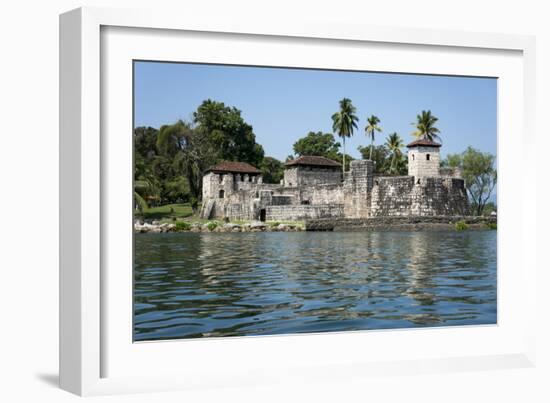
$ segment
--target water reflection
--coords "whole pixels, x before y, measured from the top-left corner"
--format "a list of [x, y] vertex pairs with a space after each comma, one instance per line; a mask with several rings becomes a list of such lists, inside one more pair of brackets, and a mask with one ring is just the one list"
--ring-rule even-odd
[[287, 233], [222, 233], [140, 234], [135, 236], [135, 340], [150, 340], [192, 337], [252, 335], [410, 327], [496, 323], [496, 231], [478, 232]]

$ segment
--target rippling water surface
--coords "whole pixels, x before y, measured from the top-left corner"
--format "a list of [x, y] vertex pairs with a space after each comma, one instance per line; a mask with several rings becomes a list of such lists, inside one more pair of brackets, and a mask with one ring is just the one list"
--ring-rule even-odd
[[135, 341], [186, 338], [255, 335], [478, 324], [496, 324], [496, 231], [427, 232], [369, 232], [313, 233], [308, 232], [135, 234], [134, 337]]

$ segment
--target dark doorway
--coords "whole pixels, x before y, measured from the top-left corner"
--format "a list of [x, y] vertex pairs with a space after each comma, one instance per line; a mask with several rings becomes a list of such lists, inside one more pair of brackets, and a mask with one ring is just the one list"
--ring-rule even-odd
[[266, 220], [266, 209], [261, 209], [260, 212], [260, 221], [265, 222]]

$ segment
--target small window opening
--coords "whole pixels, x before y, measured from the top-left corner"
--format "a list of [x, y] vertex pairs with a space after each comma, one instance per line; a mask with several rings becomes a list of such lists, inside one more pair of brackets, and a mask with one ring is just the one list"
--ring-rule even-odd
[[219, 198], [223, 199], [224, 197], [224, 192], [225, 194], [224, 190], [220, 190], [219, 193]]
[[430, 154], [426, 154], [426, 160], [430, 160]]
[[415, 158], [415, 156], [413, 153], [412, 155], [412, 159], [414, 162]]

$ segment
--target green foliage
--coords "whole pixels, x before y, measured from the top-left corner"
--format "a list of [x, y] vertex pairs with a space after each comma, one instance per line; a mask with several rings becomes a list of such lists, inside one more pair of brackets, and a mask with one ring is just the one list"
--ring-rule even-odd
[[224, 103], [206, 99], [193, 114], [193, 121], [199, 133], [207, 138], [219, 160], [236, 161], [246, 162], [256, 166], [260, 165], [264, 156], [264, 151], [262, 146], [256, 143], [256, 138], [252, 126], [246, 123], [241, 115], [241, 111], [234, 107], [225, 106]]
[[403, 175], [407, 173], [407, 169], [408, 161], [404, 155], [401, 150], [405, 146], [400, 136], [395, 132], [388, 136], [385, 144], [391, 154], [391, 157], [388, 172], [390, 174]]
[[175, 226], [176, 231], [188, 231], [191, 229], [191, 225], [189, 222], [183, 221], [176, 221]]
[[181, 202], [188, 202], [191, 196], [189, 182], [187, 178], [183, 176], [178, 176], [173, 179], [166, 182], [164, 186], [164, 190], [162, 194], [163, 200], [167, 200]]
[[497, 206], [492, 202], [487, 202], [483, 209], [482, 214], [484, 216], [490, 216], [492, 212], [497, 212]]
[[440, 162], [442, 167], [455, 168], [461, 168], [462, 166], [462, 158], [461, 154], [448, 154], [446, 158]]
[[[202, 175], [205, 170], [216, 161], [213, 156], [212, 147], [200, 133], [188, 123], [181, 121], [181, 120], [171, 125], [165, 125], [160, 128], [156, 144], [159, 155], [153, 162], [153, 169], [158, 178], [162, 178], [163, 184], [173, 181], [177, 177], [186, 177], [189, 189], [189, 196], [199, 197], [202, 190]], [[169, 191], [166, 188], [163, 195], [165, 198]], [[162, 200], [172, 202], [176, 200]], [[180, 181], [180, 191], [181, 189], [181, 179]], [[173, 191], [173, 187], [169, 190]]]
[[197, 198], [193, 196], [191, 196], [189, 202], [190, 205], [192, 209], [193, 213], [197, 211], [199, 206], [199, 202]]
[[157, 207], [146, 208], [143, 212], [143, 217], [146, 219], [156, 219], [179, 218], [183, 218], [191, 216], [193, 213], [191, 206], [188, 204], [170, 204]]
[[[207, 168], [223, 160], [229, 160], [247, 162], [259, 167], [263, 159], [263, 148], [257, 142], [251, 126], [244, 121], [239, 110], [233, 107], [229, 107], [220, 102], [205, 100], [194, 113], [192, 124], [181, 120], [169, 125], [163, 125], [156, 133], [150, 128], [135, 128], [136, 179], [142, 179], [146, 172], [155, 179], [159, 186], [157, 193], [161, 204], [195, 200], [200, 198], [202, 191], [202, 177]], [[194, 201], [195, 208], [198, 202]]]
[[430, 110], [427, 111], [423, 110], [420, 115], [417, 115], [417, 121], [413, 124], [416, 129], [412, 134], [418, 139], [423, 138], [432, 141], [436, 140], [440, 140], [439, 135], [440, 131], [435, 125], [438, 120], [438, 118], [433, 115]]
[[393, 175], [406, 175], [408, 172], [408, 161], [407, 157], [401, 150], [404, 146], [403, 142], [400, 136], [394, 132], [387, 137], [385, 144], [376, 146], [372, 144], [368, 146], [359, 146], [358, 149], [363, 159], [371, 159], [374, 163], [374, 173]]
[[335, 141], [334, 135], [331, 133], [315, 132], [310, 131], [306, 136], [301, 138], [293, 144], [294, 153], [298, 156], [310, 155], [317, 156], [321, 156], [338, 161], [342, 160], [339, 156], [340, 143]]
[[148, 207], [146, 202], [140, 194], [135, 191], [134, 192], [134, 198], [136, 209], [138, 210], [140, 214], [143, 214], [143, 211], [147, 209]]
[[365, 147], [359, 145], [358, 149], [363, 159], [371, 159], [374, 163], [374, 173], [385, 173], [389, 170], [390, 160], [390, 153], [387, 147], [383, 145], [375, 146], [370, 145]]
[[216, 227], [217, 229], [218, 223], [216, 222], [208, 222], [206, 225], [209, 231], [213, 231]]
[[495, 156], [489, 153], [484, 153], [469, 146], [462, 154], [455, 154], [449, 155], [443, 163], [444, 166], [457, 167], [461, 169], [465, 184], [468, 194], [473, 215], [482, 215], [497, 182], [497, 172], [494, 166], [495, 160]]
[[269, 226], [273, 228], [279, 226], [280, 224], [280, 222], [276, 221], [272, 222], [269, 222]]
[[[297, 157], [298, 156], [311, 155], [320, 156], [339, 162], [344, 161], [345, 169], [349, 170], [350, 163], [354, 158], [347, 154], [345, 156], [339, 151], [341, 144], [335, 141], [334, 135], [330, 133], [314, 132], [309, 132], [306, 136], [299, 139], [298, 141], [294, 143], [293, 149]], [[289, 155], [286, 162], [296, 157]]]
[[282, 162], [272, 157], [264, 157], [262, 162], [260, 166], [262, 173], [264, 183], [279, 183], [284, 175], [284, 166]]
[[493, 222], [489, 222], [488, 221], [487, 226], [490, 230], [497, 230], [497, 223]]
[[469, 225], [464, 221], [459, 221], [455, 223], [455, 230], [458, 231], [463, 231], [468, 229], [469, 227]]

